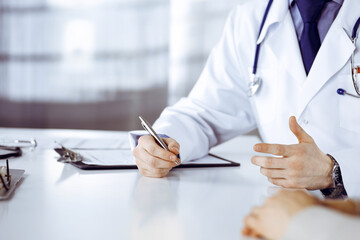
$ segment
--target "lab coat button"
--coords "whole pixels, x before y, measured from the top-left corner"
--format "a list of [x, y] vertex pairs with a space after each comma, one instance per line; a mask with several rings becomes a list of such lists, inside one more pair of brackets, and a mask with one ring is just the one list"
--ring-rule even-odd
[[303, 124], [307, 125], [309, 123], [308, 120], [304, 119], [303, 118], [303, 122], [302, 120]]

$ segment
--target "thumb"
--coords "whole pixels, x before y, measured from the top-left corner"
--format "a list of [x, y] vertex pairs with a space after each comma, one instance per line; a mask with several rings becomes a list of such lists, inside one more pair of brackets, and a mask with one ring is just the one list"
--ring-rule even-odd
[[178, 153], [179, 155], [179, 151], [180, 147], [179, 143], [175, 140], [171, 138], [163, 138], [164, 141], [167, 145], [169, 150], [173, 153], [177, 155]]
[[301, 143], [303, 142], [308, 143], [313, 143], [314, 141], [312, 137], [306, 133], [304, 129], [299, 125], [295, 117], [293, 116], [291, 116], [289, 120], [289, 127], [290, 129], [297, 138], [300, 144]]

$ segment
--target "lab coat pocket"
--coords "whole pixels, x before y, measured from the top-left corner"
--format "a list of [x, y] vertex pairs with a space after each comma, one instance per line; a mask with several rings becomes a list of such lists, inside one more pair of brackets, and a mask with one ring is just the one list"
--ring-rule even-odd
[[[352, 96], [344, 95], [338, 95], [339, 103], [339, 109], [340, 127], [347, 130], [354, 132], [360, 133], [360, 99]], [[354, 88], [352, 79], [350, 74], [340, 76], [339, 87], [343, 89], [352, 94], [357, 95]]]

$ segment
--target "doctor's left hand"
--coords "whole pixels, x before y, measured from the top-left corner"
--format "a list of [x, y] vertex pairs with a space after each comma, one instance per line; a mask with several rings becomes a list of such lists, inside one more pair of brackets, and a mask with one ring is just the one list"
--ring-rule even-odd
[[254, 150], [257, 152], [266, 153], [282, 157], [260, 156], [255, 156], [251, 158], [252, 163], [260, 167], [260, 172], [267, 177], [270, 182], [276, 185], [288, 188], [293, 188], [315, 190], [328, 188], [332, 186], [332, 180], [331, 176], [333, 165], [332, 160], [324, 153], [319, 149], [312, 137], [305, 132], [297, 122], [293, 115], [289, 120], [289, 125], [290, 129], [297, 138], [300, 144], [288, 145], [262, 143], [254, 145]]

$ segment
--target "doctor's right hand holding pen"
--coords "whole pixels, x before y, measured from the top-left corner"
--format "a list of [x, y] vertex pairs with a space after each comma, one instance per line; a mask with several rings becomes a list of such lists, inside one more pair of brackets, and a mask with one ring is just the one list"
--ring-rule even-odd
[[133, 154], [136, 160], [136, 164], [141, 174], [147, 177], [153, 177], [158, 178], [165, 177], [169, 172], [172, 168], [179, 165], [175, 162], [180, 161], [177, 157], [179, 150], [180, 146], [178, 142], [171, 138], [162, 138], [169, 150], [169, 152], [156, 143], [155, 139], [150, 135], [144, 135], [139, 138], [138, 144], [134, 150]]

